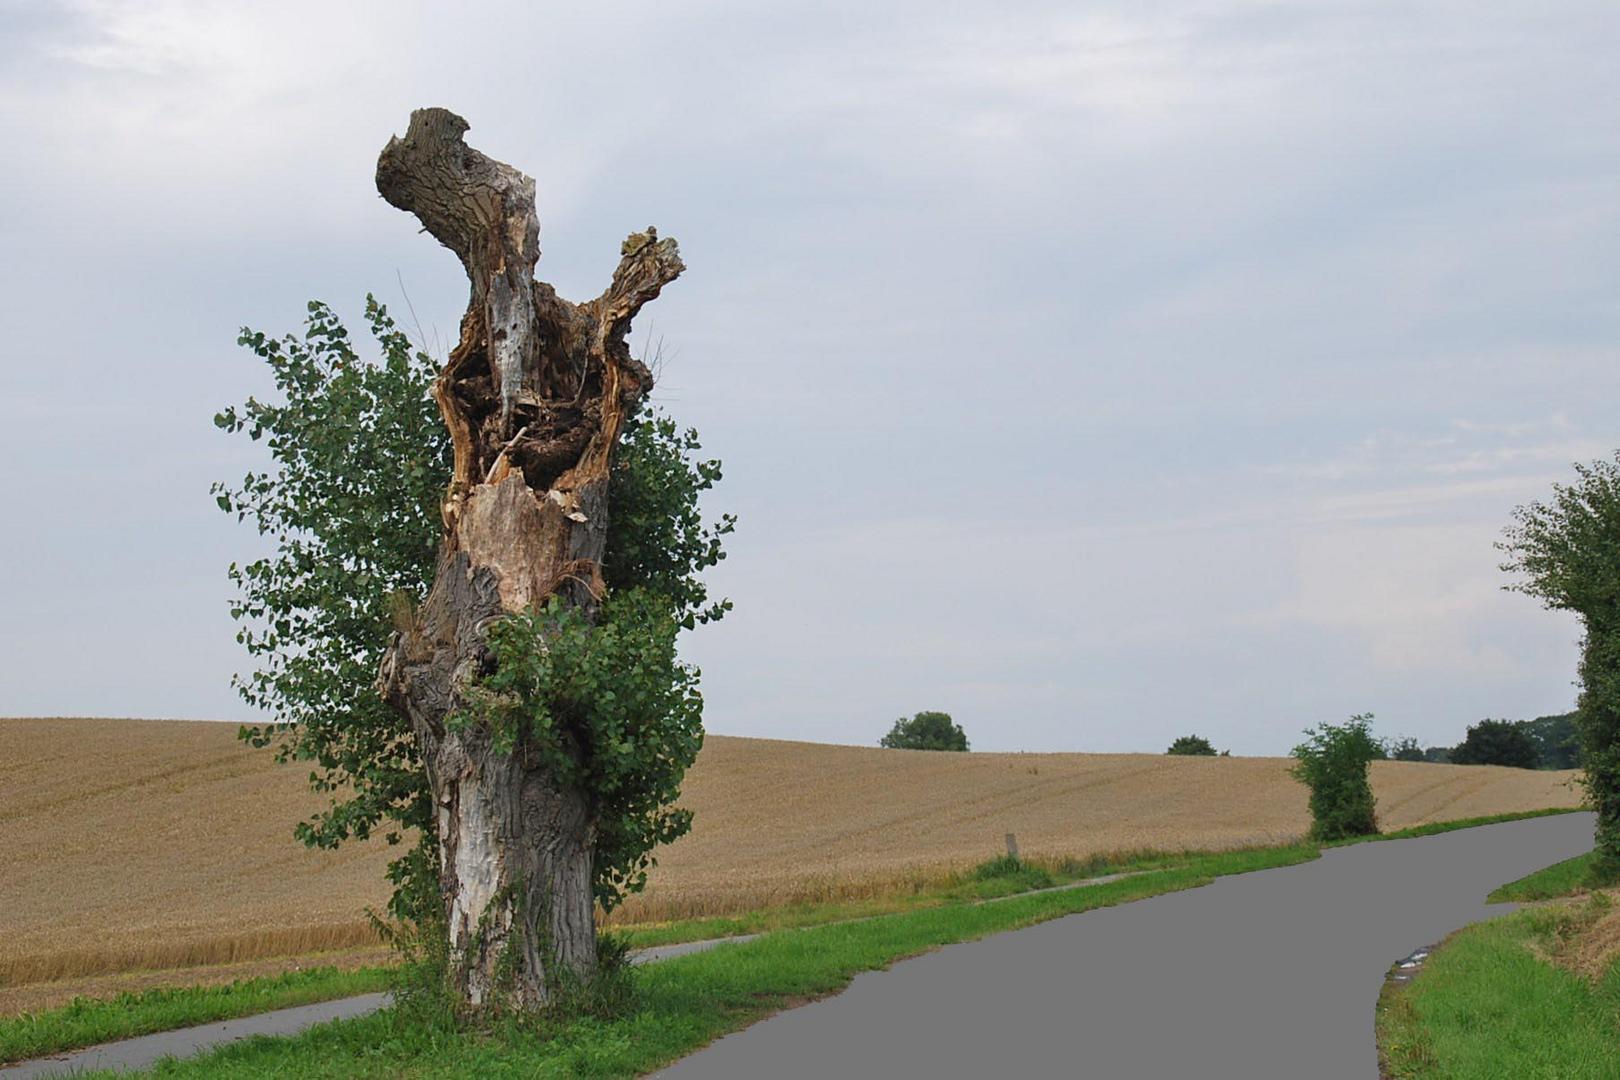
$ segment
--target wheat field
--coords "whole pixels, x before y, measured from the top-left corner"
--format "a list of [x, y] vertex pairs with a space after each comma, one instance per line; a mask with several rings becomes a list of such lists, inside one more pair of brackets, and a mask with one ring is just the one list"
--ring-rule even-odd
[[[391, 852], [379, 839], [327, 852], [307, 850], [290, 837], [292, 824], [324, 803], [306, 787], [307, 768], [280, 765], [235, 739], [235, 725], [198, 722], [89, 719], [0, 719], [0, 988], [126, 972], [234, 963], [375, 945], [364, 912], [388, 898], [382, 870]], [[1002, 852], [1004, 833], [1014, 832], [1026, 857], [1079, 857], [1135, 849], [1215, 849], [1294, 840], [1309, 826], [1305, 797], [1281, 758], [1188, 758], [1149, 754], [948, 754], [711, 736], [686, 782], [682, 803], [697, 813], [692, 833], [665, 850], [647, 891], [616, 913], [616, 923], [735, 912], [774, 903], [867, 896], [932, 880]], [[1573, 773], [1386, 762], [1374, 764], [1373, 779], [1384, 828], [1579, 803]]]

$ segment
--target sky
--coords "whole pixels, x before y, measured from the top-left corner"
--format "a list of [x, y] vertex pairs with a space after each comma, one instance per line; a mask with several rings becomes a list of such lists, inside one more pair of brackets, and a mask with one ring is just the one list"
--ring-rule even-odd
[[0, 715], [96, 715], [253, 720], [229, 684], [248, 661], [234, 641], [226, 565], [262, 552], [254, 532], [216, 509], [208, 487], [265, 465], [262, 448], [214, 429], [213, 413], [269, 386], [238, 330], [297, 331], [310, 298], [326, 299], [357, 329], [370, 291], [437, 357], [454, 337], [468, 288], [458, 262], [374, 192], [375, 156], [416, 106], [445, 105], [469, 119], [468, 143], [536, 178], [543, 255], [537, 273], [576, 300], [601, 292], [626, 234], [650, 223], [679, 240], [689, 271], [640, 316], [634, 340], [666, 361], [655, 399], [700, 432], [726, 474], [707, 507], [741, 517], [712, 587], [737, 607], [683, 646], [702, 671], [710, 732], [870, 745], [903, 713], [950, 711], [979, 750], [1155, 751], [1191, 731], [1239, 754], [1285, 754], [1307, 726], [1372, 711], [1377, 732], [1448, 745], [1482, 717], [1531, 717], [1572, 707], [1579, 624], [1504, 586], [1496, 544], [1514, 509], [1620, 445], [1620, 5], [1603, 2], [843, 3], [340, 4], [0, 3], [0, 374], [0, 453], [7, 496], [0, 532]]

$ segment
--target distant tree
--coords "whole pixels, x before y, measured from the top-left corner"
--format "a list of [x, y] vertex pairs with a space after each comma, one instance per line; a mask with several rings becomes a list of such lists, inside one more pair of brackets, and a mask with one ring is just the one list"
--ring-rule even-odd
[[1165, 753], [1169, 755], [1198, 756], [1216, 756], [1217, 752], [1209, 740], [1201, 736], [1194, 734], [1179, 737], [1172, 742]]
[[1600, 882], [1620, 879], [1620, 561], [1615, 554], [1620, 548], [1620, 455], [1575, 467], [1576, 481], [1571, 485], [1554, 484], [1551, 501], [1520, 506], [1498, 547], [1508, 556], [1502, 568], [1521, 577], [1507, 588], [1539, 598], [1549, 608], [1571, 611], [1580, 616], [1585, 630], [1580, 665], [1581, 693], [1576, 707], [1585, 785], [1597, 813], [1593, 879]]
[[932, 750], [965, 752], [969, 750], [969, 742], [962, 727], [954, 722], [949, 714], [936, 711], [921, 711], [910, 719], [902, 718], [896, 721], [889, 733], [880, 740], [880, 746], [892, 749]]
[[1423, 752], [1423, 760], [1432, 763], [1450, 763], [1453, 747], [1427, 747]]
[[1313, 818], [1312, 837], [1320, 842], [1376, 833], [1375, 800], [1369, 777], [1370, 763], [1386, 756], [1382, 744], [1370, 733], [1371, 713], [1354, 716], [1343, 725], [1323, 724], [1305, 731], [1307, 740], [1291, 752], [1297, 760], [1290, 773], [1310, 789], [1309, 803]]
[[1522, 721], [1521, 725], [1537, 744], [1539, 768], [1559, 770], [1580, 768], [1580, 739], [1576, 712], [1544, 716], [1530, 721]]
[[1388, 756], [1394, 760], [1402, 761], [1421, 762], [1426, 760], [1424, 751], [1419, 745], [1415, 738], [1404, 736], [1392, 740], [1387, 747]]
[[1530, 769], [1538, 767], [1540, 758], [1536, 741], [1522, 725], [1508, 721], [1486, 719], [1468, 728], [1464, 741], [1451, 752], [1452, 764], [1475, 765], [1498, 765]]

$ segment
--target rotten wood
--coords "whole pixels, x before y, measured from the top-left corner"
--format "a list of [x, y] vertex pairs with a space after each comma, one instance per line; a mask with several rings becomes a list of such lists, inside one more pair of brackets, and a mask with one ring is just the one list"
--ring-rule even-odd
[[[412, 214], [461, 260], [472, 288], [460, 336], [432, 390], [454, 446], [453, 476], [442, 505], [444, 531], [434, 584], [410, 626], [396, 634], [382, 662], [378, 687], [414, 726], [436, 804], [442, 885], [452, 960], [462, 994], [475, 1006], [507, 993], [523, 1008], [545, 1003], [556, 964], [584, 978], [596, 967], [591, 854], [596, 833], [589, 793], [566, 789], [531, 761], [521, 740], [511, 754], [495, 751], [485, 731], [446, 729], [445, 718], [465, 703], [468, 684], [491, 664], [485, 636], [493, 620], [555, 597], [593, 614], [602, 594], [601, 563], [607, 533], [609, 473], [624, 422], [652, 387], [652, 373], [632, 356], [625, 339], [636, 313], [684, 270], [676, 243], [650, 228], [627, 237], [611, 281], [599, 297], [575, 304], [532, 276], [540, 254], [534, 180], [464, 144], [467, 121], [442, 108], [414, 110], [405, 134], [391, 138], [379, 157], [375, 183], [384, 200]], [[510, 988], [497, 985], [497, 966], [505, 954], [517, 957]]]

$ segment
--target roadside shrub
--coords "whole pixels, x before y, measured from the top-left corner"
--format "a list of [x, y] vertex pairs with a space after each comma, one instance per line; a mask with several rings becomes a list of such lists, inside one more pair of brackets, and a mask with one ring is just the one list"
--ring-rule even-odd
[[1049, 887], [1055, 883], [1053, 877], [1044, 867], [1030, 864], [1011, 854], [1006, 854], [980, 863], [970, 874], [974, 881], [1000, 881], [1015, 882], [1023, 889], [1033, 889]]
[[1554, 484], [1551, 501], [1520, 506], [1498, 547], [1508, 556], [1501, 569], [1521, 575], [1509, 588], [1538, 598], [1549, 608], [1575, 612], [1585, 628], [1580, 666], [1581, 689], [1575, 716], [1586, 789], [1597, 815], [1593, 884], [1620, 881], [1620, 562], [1614, 555], [1620, 548], [1620, 452], [1614, 458], [1575, 466], [1576, 480], [1571, 485]]
[[1175, 739], [1166, 751], [1167, 755], [1192, 756], [1216, 756], [1217, 752], [1209, 740], [1196, 734], [1182, 736]]
[[935, 711], [921, 711], [909, 720], [902, 718], [897, 720], [888, 734], [881, 739], [879, 745], [885, 748], [952, 751], [965, 752], [969, 750], [969, 743], [964, 731], [947, 713]]
[[1414, 737], [1404, 736], [1393, 740], [1387, 747], [1387, 756], [1391, 759], [1399, 761], [1422, 762], [1426, 760], [1425, 752]]
[[1487, 719], [1468, 727], [1464, 741], [1451, 751], [1450, 763], [1464, 765], [1495, 765], [1531, 769], [1538, 767], [1540, 760], [1539, 748], [1533, 736], [1521, 725], [1502, 720]]
[[1290, 773], [1310, 789], [1310, 807], [1313, 819], [1311, 837], [1318, 841], [1329, 841], [1347, 837], [1377, 833], [1375, 801], [1369, 778], [1370, 763], [1385, 757], [1383, 746], [1370, 732], [1371, 713], [1354, 716], [1342, 725], [1324, 724], [1305, 730], [1306, 741], [1293, 749], [1292, 754], [1297, 760]]
[[971, 876], [976, 880], [987, 880], [1014, 875], [1024, 868], [1021, 858], [1007, 854], [984, 861], [974, 868]]

